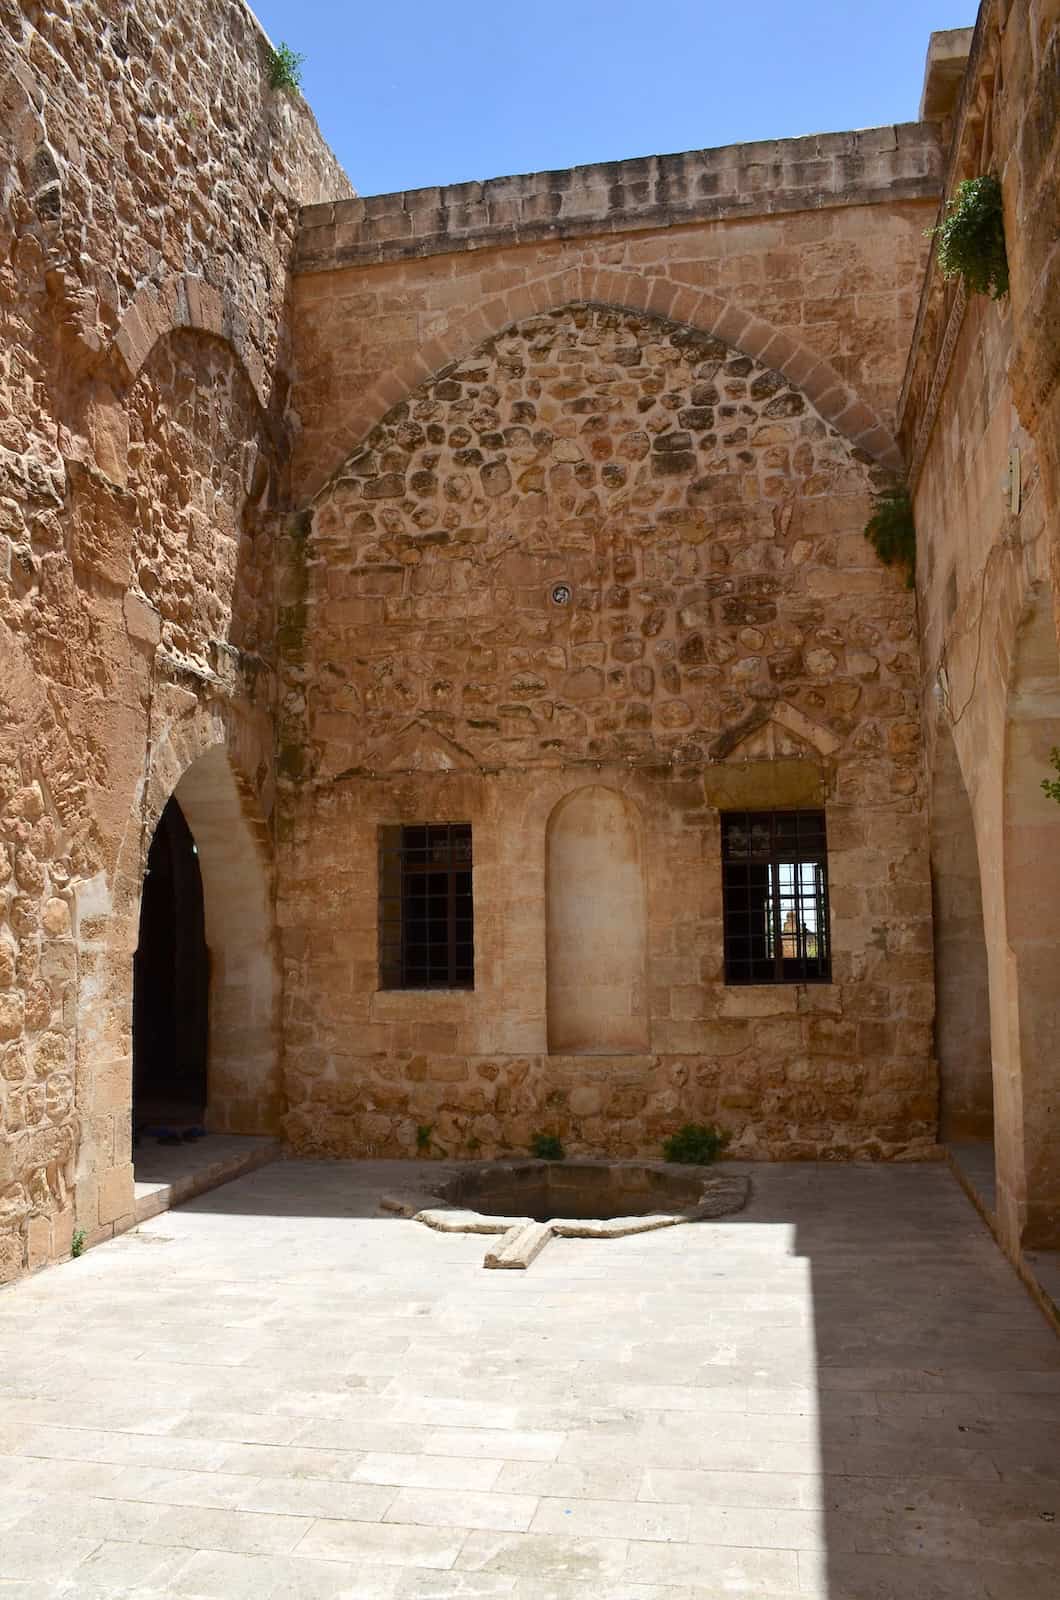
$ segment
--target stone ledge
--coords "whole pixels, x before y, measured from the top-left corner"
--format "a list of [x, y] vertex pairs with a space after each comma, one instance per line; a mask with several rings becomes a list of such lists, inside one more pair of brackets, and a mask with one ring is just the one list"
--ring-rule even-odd
[[346, 266], [515, 244], [842, 206], [938, 198], [943, 160], [934, 124], [909, 123], [855, 131], [736, 145], [380, 195], [303, 207], [293, 266], [295, 273], [319, 272]]
[[1060, 1251], [1011, 1251], [1003, 1238], [996, 1212], [996, 1184], [992, 1146], [983, 1141], [972, 1142], [964, 1141], [941, 1146], [941, 1154], [960, 1186], [1055, 1332], [1060, 1335]]
[[[207, 1135], [199, 1144], [175, 1148], [174, 1155], [185, 1160], [175, 1162], [172, 1178], [163, 1177], [158, 1181], [134, 1181], [134, 1213], [128, 1220], [127, 1226], [136, 1225], [278, 1159], [283, 1149], [282, 1140], [270, 1137]], [[179, 1171], [180, 1164], [187, 1170]]]
[[526, 1270], [549, 1242], [553, 1236], [553, 1229], [549, 1224], [529, 1221], [522, 1225], [514, 1227], [506, 1233], [500, 1245], [486, 1252], [483, 1265], [488, 1269]]

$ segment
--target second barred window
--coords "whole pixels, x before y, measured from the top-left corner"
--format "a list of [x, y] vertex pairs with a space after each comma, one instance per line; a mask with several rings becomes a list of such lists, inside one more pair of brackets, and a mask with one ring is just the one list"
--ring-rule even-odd
[[727, 812], [721, 815], [725, 976], [728, 984], [829, 982], [831, 978], [825, 816], [823, 811]]

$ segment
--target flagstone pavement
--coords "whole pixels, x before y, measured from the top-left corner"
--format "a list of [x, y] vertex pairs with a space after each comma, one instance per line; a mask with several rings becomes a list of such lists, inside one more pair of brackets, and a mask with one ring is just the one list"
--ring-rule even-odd
[[451, 1596], [543, 1600], [1036, 1600], [1060, 1596], [1060, 1347], [945, 1166], [753, 1166], [750, 1207], [721, 1221], [608, 1241], [554, 1240], [527, 1273], [483, 1271], [484, 1239], [439, 1233], [376, 1212], [378, 1193], [408, 1179], [399, 1163], [275, 1163], [0, 1294], [0, 1600], [271, 1600], [448, 1600]]

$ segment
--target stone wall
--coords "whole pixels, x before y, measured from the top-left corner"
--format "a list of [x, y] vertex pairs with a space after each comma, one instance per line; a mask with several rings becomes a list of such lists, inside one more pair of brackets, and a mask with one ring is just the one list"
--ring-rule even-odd
[[937, 941], [938, 1049], [947, 1132], [959, 1136], [994, 1134], [999, 1231], [1011, 1251], [1060, 1241], [1060, 1132], [1057, 1125], [1057, 1046], [1060, 1024], [1057, 981], [1060, 810], [1041, 793], [1051, 747], [1060, 743], [1060, 669], [1055, 628], [1056, 456], [1055, 220], [1057, 197], [1055, 66], [1060, 18], [1057, 7], [1016, 0], [982, 6], [964, 76], [936, 105], [948, 139], [946, 193], [965, 177], [995, 169], [1002, 178], [1012, 293], [1000, 304], [967, 294], [929, 263], [899, 411], [899, 431], [910, 465], [917, 531], [923, 711], [933, 819]]
[[997, 9], [1005, 21], [1000, 40], [1002, 87], [997, 106], [1013, 311], [1013, 393], [1023, 424], [1035, 437], [1050, 535], [1050, 561], [1055, 593], [1060, 594], [1060, 182], [1060, 5], [1057, 0], [1012, 0]]
[[726, 220], [876, 203], [884, 191], [891, 202], [936, 198], [939, 152], [934, 126], [926, 122], [726, 146], [367, 197], [306, 208], [297, 253], [302, 270], [480, 249], [490, 243], [517, 244], [659, 229], [691, 221]]
[[[297, 1148], [314, 1152], [412, 1154], [420, 1125], [450, 1154], [526, 1147], [533, 1132], [558, 1132], [571, 1149], [647, 1153], [682, 1120], [720, 1120], [744, 1156], [903, 1155], [933, 1146], [937, 1105], [931, 1049], [931, 937], [913, 601], [897, 575], [879, 566], [861, 531], [881, 469], [824, 420], [797, 385], [717, 336], [659, 316], [580, 301], [521, 321], [479, 344], [392, 409], [337, 469], [287, 541], [282, 858], [279, 911], [284, 957], [287, 1129]], [[557, 805], [587, 786], [618, 792], [638, 822], [645, 870], [648, 1046], [639, 1054], [548, 1054], [546, 834]], [[718, 811], [824, 804], [828, 819], [835, 972], [829, 985], [729, 988], [723, 984]], [[474, 992], [380, 991], [377, 946], [378, 827], [425, 821], [473, 824], [477, 971]]]
[[[638, 184], [619, 182], [608, 165], [549, 176], [553, 190], [571, 198], [563, 217], [535, 231], [498, 222], [455, 236], [456, 191], [437, 192], [446, 231], [409, 233], [408, 218], [429, 215], [421, 195], [368, 198], [308, 209], [298, 249], [293, 312], [299, 371], [294, 407], [300, 426], [292, 468], [292, 502], [303, 506], [383, 414], [441, 368], [513, 322], [575, 300], [593, 300], [669, 316], [718, 335], [798, 385], [825, 418], [875, 459], [897, 468], [902, 461], [893, 437], [895, 403], [905, 366], [942, 167], [937, 131], [931, 128], [870, 130], [833, 138], [847, 153], [822, 156], [823, 137], [649, 161]], [[675, 201], [659, 216], [655, 202], [667, 160], [701, 176], [715, 170], [729, 175], [716, 196]], [[484, 192], [533, 184], [520, 178], [482, 186]], [[804, 187], [811, 168], [822, 180], [812, 194]], [[737, 172], [751, 187], [734, 190]]]
[[239, 770], [238, 806], [253, 813], [260, 882], [267, 883], [274, 669], [271, 523], [285, 438], [288, 267], [301, 204], [351, 193], [303, 101], [267, 89], [262, 31], [244, 5], [202, 0], [175, 9], [144, 0], [0, 2], [0, 813], [0, 1281], [67, 1251], [75, 1221], [91, 1243], [131, 1215], [129, 1028], [131, 979], [143, 861], [157, 815], [189, 764], [222, 741]]

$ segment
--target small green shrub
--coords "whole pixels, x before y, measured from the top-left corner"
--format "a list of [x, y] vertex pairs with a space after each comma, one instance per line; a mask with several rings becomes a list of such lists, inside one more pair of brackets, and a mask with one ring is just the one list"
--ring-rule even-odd
[[911, 589], [915, 584], [916, 554], [916, 536], [910, 494], [904, 485], [897, 485], [880, 491], [875, 497], [873, 512], [864, 529], [865, 535], [884, 564], [899, 566], [905, 570], [906, 586]]
[[71, 1242], [71, 1254], [72, 1258], [76, 1259], [81, 1256], [85, 1249], [86, 1237], [84, 1229], [79, 1228], [73, 1231]]
[[422, 1124], [417, 1126], [416, 1137], [416, 1146], [418, 1152], [425, 1154], [429, 1152], [431, 1145], [433, 1130], [433, 1124]]
[[562, 1161], [566, 1156], [561, 1142], [558, 1136], [540, 1133], [535, 1135], [532, 1140], [532, 1151], [535, 1158], [550, 1161]]
[[295, 51], [283, 41], [274, 49], [269, 47], [266, 64], [270, 88], [274, 90], [294, 92], [301, 88], [301, 70], [306, 55]]
[[937, 262], [945, 278], [961, 276], [969, 290], [999, 300], [1009, 293], [1009, 272], [1005, 240], [1001, 184], [995, 174], [987, 174], [961, 182], [948, 202], [943, 220], [931, 233], [937, 240]]
[[713, 1162], [728, 1142], [729, 1135], [713, 1125], [686, 1124], [676, 1133], [667, 1138], [663, 1144], [664, 1157], [669, 1162], [685, 1164], [707, 1165]]
[[1058, 775], [1057, 779], [1044, 779], [1041, 786], [1046, 795], [1060, 804], [1060, 748], [1054, 747], [1050, 754], [1050, 763]]

